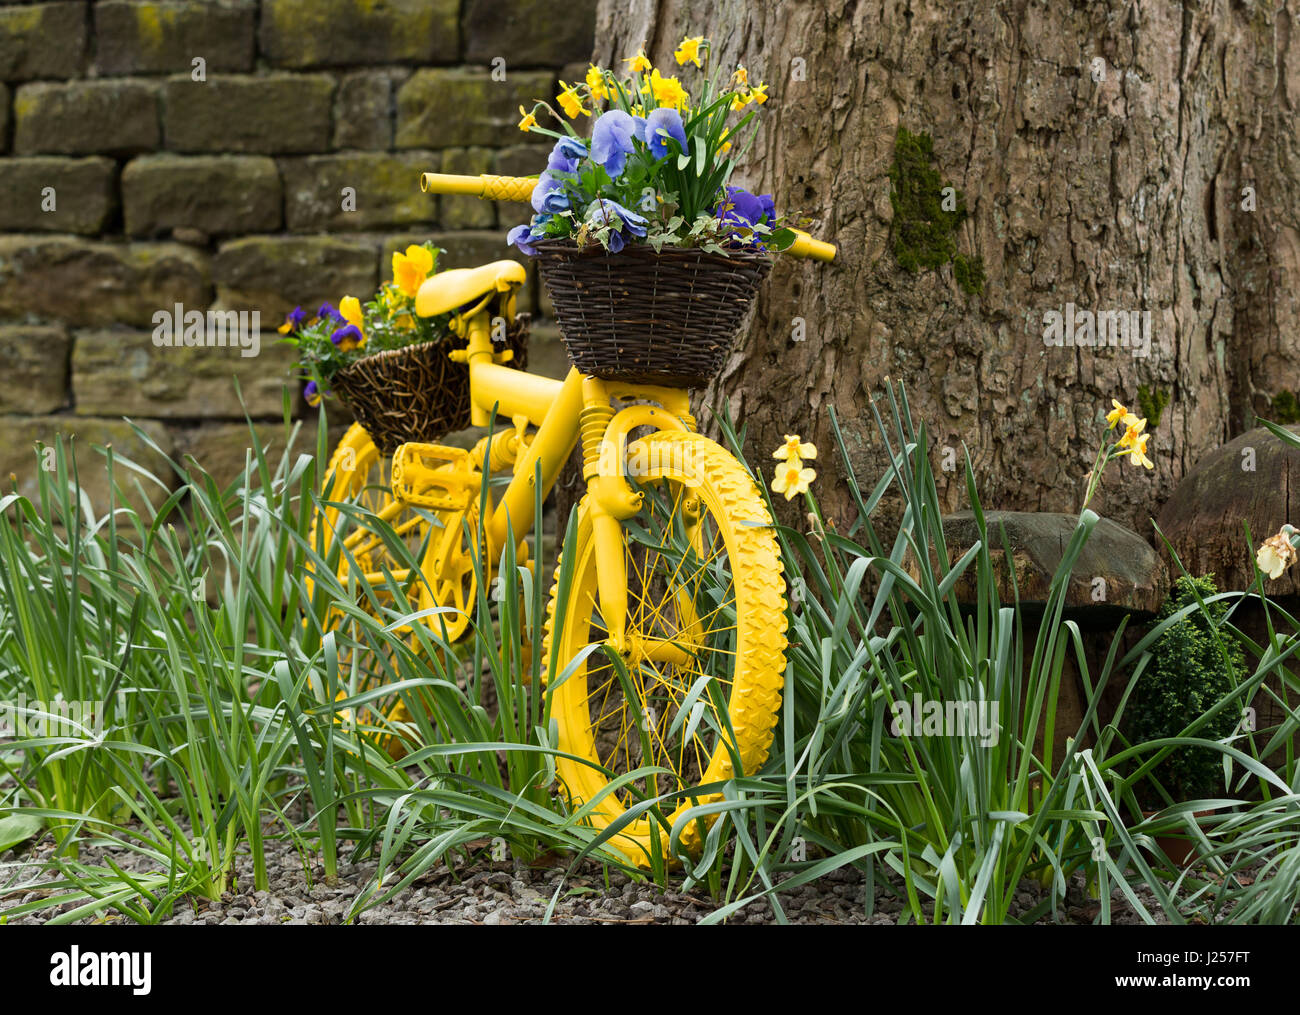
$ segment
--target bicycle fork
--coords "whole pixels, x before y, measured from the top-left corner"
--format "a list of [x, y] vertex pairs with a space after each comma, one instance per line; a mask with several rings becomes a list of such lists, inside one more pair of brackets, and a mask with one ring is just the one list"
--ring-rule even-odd
[[635, 516], [642, 507], [643, 494], [633, 489], [627, 478], [627, 446], [629, 433], [637, 427], [652, 426], [658, 430], [674, 429], [689, 432], [693, 423], [685, 393], [671, 389], [637, 389], [634, 395], [658, 397], [663, 405], [637, 404], [617, 410], [610, 404], [612, 397], [629, 398], [633, 395], [595, 377], [586, 377], [583, 382], [583, 408], [580, 418], [580, 434], [583, 450], [583, 473], [590, 498], [588, 508], [596, 557], [599, 608], [607, 630], [607, 644], [622, 657], [681, 663], [688, 657], [679, 647], [660, 639], [648, 639], [627, 631], [628, 579], [623, 522]]

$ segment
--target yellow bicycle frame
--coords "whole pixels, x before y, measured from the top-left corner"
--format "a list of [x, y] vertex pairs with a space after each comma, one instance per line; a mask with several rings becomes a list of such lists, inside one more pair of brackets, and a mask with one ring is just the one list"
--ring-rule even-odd
[[[538, 376], [498, 363], [490, 337], [491, 313], [484, 307], [454, 326], [469, 340], [464, 355], [470, 370], [471, 423], [486, 427], [493, 417], [538, 427], [511, 480], [484, 527], [490, 555], [494, 557], [510, 532], [523, 533], [533, 526], [537, 477], [540, 473], [544, 501], [582, 434], [584, 441], [584, 477], [588, 484], [601, 608], [613, 648], [621, 652], [625, 650], [626, 582], [623, 535], [620, 523], [638, 512], [641, 498], [626, 480], [624, 457], [629, 432], [637, 427], [651, 425], [661, 429], [694, 429], [686, 390], [602, 381], [571, 368], [563, 381]], [[632, 404], [615, 412], [610, 400], [658, 404]]]
[[[687, 391], [655, 386], [602, 381], [571, 368], [562, 382], [510, 368], [494, 353], [490, 335], [489, 296], [471, 310], [452, 325], [468, 342], [467, 348], [452, 355], [469, 363], [472, 425], [487, 426], [493, 415], [513, 421], [520, 432], [526, 423], [538, 427], [511, 480], [485, 527], [489, 559], [493, 559], [510, 532], [525, 532], [534, 524], [535, 488], [539, 471], [544, 501], [581, 435], [596, 558], [599, 603], [611, 646], [622, 654], [632, 647], [650, 657], [673, 656], [672, 645], [628, 645], [626, 634], [627, 592], [622, 521], [638, 513], [641, 497], [626, 479], [625, 451], [629, 432], [647, 424], [662, 429], [694, 430]], [[478, 177], [423, 173], [419, 184], [424, 192], [470, 195], [490, 200], [528, 201], [537, 179], [483, 175]], [[825, 261], [834, 260], [836, 247], [793, 229], [794, 241], [783, 253]], [[632, 404], [616, 411], [610, 403], [615, 400]]]

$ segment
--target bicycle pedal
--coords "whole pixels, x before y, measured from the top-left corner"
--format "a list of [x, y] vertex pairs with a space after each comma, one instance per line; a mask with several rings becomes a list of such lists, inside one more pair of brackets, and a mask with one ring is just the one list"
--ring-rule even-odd
[[481, 474], [473, 466], [469, 452], [458, 448], [425, 443], [409, 442], [398, 447], [392, 458], [391, 485], [394, 497], [402, 501], [433, 509], [461, 511], [468, 509], [477, 497], [481, 482]]

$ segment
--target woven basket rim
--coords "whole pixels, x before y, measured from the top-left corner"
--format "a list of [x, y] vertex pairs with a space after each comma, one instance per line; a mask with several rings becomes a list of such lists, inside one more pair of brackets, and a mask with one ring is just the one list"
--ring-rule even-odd
[[447, 339], [456, 337], [450, 334], [442, 338], [414, 344], [395, 349], [384, 350], [367, 356], [361, 357], [336, 372], [335, 377], [337, 378], [349, 373], [363, 364], [373, 364], [402, 357], [434, 350], [440, 351]]
[[590, 259], [601, 257], [612, 259], [628, 256], [665, 260], [689, 260], [696, 263], [703, 262], [720, 264], [770, 265], [774, 262], [770, 254], [741, 250], [722, 255], [710, 252], [697, 247], [686, 248], [673, 246], [667, 246], [657, 251], [649, 244], [627, 244], [617, 253], [608, 252], [596, 241], [580, 247], [570, 237], [533, 241], [532, 246], [551, 258]]

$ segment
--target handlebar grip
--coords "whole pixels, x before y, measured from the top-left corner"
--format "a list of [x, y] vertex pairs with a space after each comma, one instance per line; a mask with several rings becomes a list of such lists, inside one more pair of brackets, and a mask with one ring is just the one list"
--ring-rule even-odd
[[811, 235], [801, 230], [791, 229], [795, 236], [795, 241], [783, 252], [793, 256], [818, 260], [832, 263], [838, 250], [835, 245], [814, 239]]
[[422, 173], [420, 179], [421, 190], [426, 193], [473, 196], [486, 200], [501, 200], [527, 203], [537, 182], [537, 178], [523, 178], [489, 175], [469, 176], [435, 173]]

